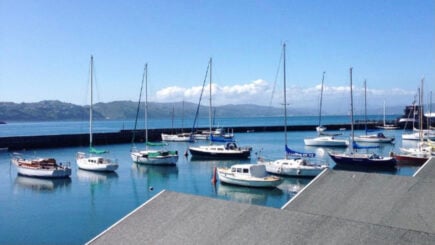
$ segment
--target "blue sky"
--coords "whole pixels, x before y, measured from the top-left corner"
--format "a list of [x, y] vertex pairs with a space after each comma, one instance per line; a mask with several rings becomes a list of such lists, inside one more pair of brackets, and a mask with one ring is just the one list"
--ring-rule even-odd
[[[275, 79], [283, 42], [287, 42], [287, 82], [289, 104], [298, 107], [317, 107], [322, 73], [326, 70], [324, 100], [327, 107], [348, 105], [349, 67], [353, 66], [353, 78], [356, 101], [362, 100], [363, 81], [367, 79], [369, 104], [382, 107], [384, 98], [389, 106], [410, 104], [423, 76], [425, 80], [425, 93], [435, 88], [435, 2], [431, 0], [410, 1], [406, 0], [341, 1], [337, 0], [323, 1], [280, 0], [266, 1], [239, 0], [233, 1], [216, 0], [204, 1], [68, 1], [64, 0], [18, 1], [0, 0], [0, 101], [33, 102], [44, 100], [57, 100], [78, 104], [87, 104], [89, 63], [90, 55], [94, 55], [97, 83], [96, 100], [100, 102], [119, 100], [137, 100], [144, 63], [149, 63], [149, 95], [151, 101], [170, 102], [185, 100], [197, 103], [209, 58], [213, 58], [214, 103], [218, 105], [250, 103], [279, 106], [282, 92], [282, 75]], [[277, 89], [271, 102], [275, 80]]]

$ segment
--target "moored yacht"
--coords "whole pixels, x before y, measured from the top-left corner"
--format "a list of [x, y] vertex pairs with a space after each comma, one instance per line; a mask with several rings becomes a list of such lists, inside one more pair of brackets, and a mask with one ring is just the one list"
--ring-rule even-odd
[[305, 138], [304, 141], [305, 145], [308, 146], [315, 146], [334, 147], [346, 147], [349, 145], [349, 141], [345, 139], [342, 139], [336, 138], [333, 136], [323, 135], [319, 135], [321, 136], [310, 138]]
[[[143, 75], [142, 84], [141, 88], [145, 81], [145, 104], [144, 108], [145, 120], [145, 149], [139, 150], [135, 147], [132, 148], [130, 156], [133, 162], [140, 164], [159, 165], [175, 165], [177, 162], [179, 157], [178, 155], [178, 151], [162, 149], [150, 149], [149, 146], [157, 147], [166, 145], [161, 143], [152, 143], [148, 141], [148, 92], [147, 94], [148, 81], [147, 77], [148, 71], [148, 64], [145, 64]], [[138, 107], [140, 104], [138, 102]], [[141, 92], [142, 94], [142, 88]], [[138, 109], [139, 112], [139, 106]]]
[[305, 176], [310, 177], [315, 176], [328, 166], [325, 164], [318, 165], [311, 162], [308, 158], [314, 158], [316, 154], [312, 153], [307, 153], [297, 152], [288, 148], [287, 143], [287, 111], [286, 80], [286, 53], [285, 44], [283, 44], [283, 83], [284, 91], [283, 95], [284, 99], [284, 135], [285, 151], [285, 155], [284, 159], [265, 161], [261, 157], [257, 163], [265, 166], [267, 172], [275, 174], [285, 175], [292, 176]]
[[114, 171], [118, 168], [118, 164], [116, 159], [111, 159], [103, 155], [108, 152], [105, 150], [98, 150], [93, 147], [93, 102], [93, 77], [94, 79], [93, 70], [93, 56], [91, 56], [90, 67], [90, 96], [89, 119], [89, 150], [88, 154], [79, 151], [76, 155], [76, 162], [79, 168], [81, 169], [93, 171]]
[[348, 153], [342, 153], [328, 152], [328, 154], [338, 167], [355, 168], [355, 169], [362, 168], [367, 168], [376, 169], [374, 168], [383, 169], [388, 169], [395, 168], [396, 164], [396, 159], [390, 156], [386, 157], [378, 155], [374, 153], [359, 153], [354, 150], [359, 146], [354, 142], [354, 126], [353, 103], [352, 76], [352, 68], [350, 68], [350, 88], [351, 126], [351, 140], [350, 149]]
[[324, 170], [328, 168], [328, 164], [314, 164], [310, 162], [303, 158], [290, 158], [288, 159], [280, 159], [273, 161], [265, 161], [261, 159], [257, 163], [260, 164], [265, 165], [266, 171], [270, 173], [289, 176], [300, 177], [315, 177]]
[[223, 183], [251, 187], [275, 187], [282, 183], [283, 179], [279, 177], [271, 175], [267, 173], [264, 165], [250, 164], [238, 164], [231, 166], [231, 168], [217, 168], [217, 172], [219, 177], [219, 180]]
[[[206, 78], [209, 71], [209, 91], [210, 95], [209, 104], [209, 128], [208, 132], [201, 135], [209, 135], [208, 139], [211, 143], [207, 145], [195, 146], [191, 146], [188, 148], [190, 153], [191, 153], [192, 157], [202, 157], [214, 159], [244, 159], [249, 158], [253, 147], [243, 147], [237, 146], [233, 139], [233, 135], [231, 132], [226, 138], [224, 133], [223, 135], [221, 128], [218, 132], [212, 132], [212, 114], [211, 116], [212, 104], [212, 59], [210, 58], [207, 69]], [[224, 144], [213, 144], [212, 141], [227, 142]], [[216, 137], [212, 134], [219, 134], [223, 137]], [[206, 79], [205, 78], [203, 88], [205, 84]], [[201, 101], [202, 94], [201, 92], [200, 101]]]
[[186, 133], [170, 134], [162, 133], [161, 135], [162, 141], [180, 142], [192, 142], [193, 140], [192, 134], [190, 133]]
[[25, 159], [18, 155], [15, 155], [12, 159], [12, 163], [17, 167], [17, 171], [19, 175], [27, 176], [31, 177], [48, 178], [65, 178], [71, 176], [71, 169], [68, 164], [61, 164], [63, 163], [58, 164], [54, 158], [45, 158], [29, 159]]
[[252, 152], [252, 147], [238, 147], [235, 142], [228, 142], [230, 143], [216, 145], [214, 144], [209, 145], [193, 146], [189, 147], [189, 151], [193, 157], [203, 158], [226, 159], [246, 159], [250, 158], [251, 150]]
[[392, 143], [395, 139], [395, 137], [393, 136], [386, 136], [381, 132], [374, 134], [368, 134], [356, 136], [354, 137], [354, 141], [358, 142], [375, 143]]

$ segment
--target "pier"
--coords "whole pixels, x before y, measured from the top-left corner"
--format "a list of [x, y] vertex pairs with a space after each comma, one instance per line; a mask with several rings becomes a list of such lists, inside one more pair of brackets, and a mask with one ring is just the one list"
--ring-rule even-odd
[[[16, 150], [46, 148], [89, 146], [89, 134], [64, 134], [60, 135], [23, 136], [0, 137], [0, 149], [6, 148], [10, 150]], [[103, 145], [129, 143], [132, 142], [133, 134], [136, 136], [134, 142], [145, 142], [145, 130], [121, 130], [117, 132], [99, 133], [93, 133], [93, 141], [94, 145]], [[253, 126], [249, 127], [231, 127], [231, 130], [236, 133], [261, 132], [279, 132], [284, 131], [284, 126]], [[161, 141], [161, 133], [170, 133], [174, 130], [165, 128], [163, 129], [148, 129], [148, 137], [150, 141]], [[286, 127], [288, 131], [311, 131], [315, 132], [316, 125], [291, 125]], [[335, 125], [324, 125], [330, 130], [350, 130], [350, 124], [337, 124]], [[355, 129], [365, 129], [365, 124], [361, 123], [354, 124]], [[375, 129], [377, 123], [368, 124], [368, 129]], [[189, 132], [192, 128], [183, 128], [184, 132]], [[208, 130], [208, 128], [200, 128], [197, 130]]]

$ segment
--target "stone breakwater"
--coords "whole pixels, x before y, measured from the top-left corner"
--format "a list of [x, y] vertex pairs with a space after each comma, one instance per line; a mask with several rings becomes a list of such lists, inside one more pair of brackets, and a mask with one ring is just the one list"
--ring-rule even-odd
[[[66, 147], [89, 146], [89, 134], [64, 134], [60, 135], [23, 136], [4, 137], [0, 137], [0, 149], [17, 150], [44, 148], [55, 148]], [[120, 144], [132, 142], [133, 136], [135, 142], [144, 142], [145, 134], [144, 130], [121, 130], [117, 132], [103, 133], [97, 133], [93, 134], [93, 141], [94, 145]], [[248, 127], [233, 127], [231, 128], [234, 133], [265, 132], [278, 132], [284, 130], [284, 126], [252, 126]], [[161, 141], [161, 133], [171, 133], [173, 129], [148, 129], [148, 137], [150, 141]], [[293, 125], [291, 126], [287, 126], [287, 131], [315, 131], [316, 126], [310, 125], [297, 126]], [[337, 124], [335, 125], [324, 125], [330, 130], [339, 130], [341, 129], [350, 130], [350, 124]], [[365, 125], [359, 123], [355, 125], [355, 129], [364, 129]], [[367, 128], [371, 129], [375, 128], [375, 124], [369, 124]], [[185, 128], [183, 132], [189, 132], [191, 128]], [[207, 128], [200, 128], [197, 130], [207, 130]]]

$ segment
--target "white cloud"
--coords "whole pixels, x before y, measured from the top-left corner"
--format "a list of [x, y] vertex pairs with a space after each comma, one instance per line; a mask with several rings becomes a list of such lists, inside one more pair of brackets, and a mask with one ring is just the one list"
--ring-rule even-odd
[[156, 96], [157, 96], [156, 100], [161, 100], [159, 99], [165, 100], [175, 98], [179, 98], [177, 97], [183, 96], [185, 89], [180, 87], [175, 86], [171, 86], [160, 90], [156, 92]]
[[[220, 86], [214, 82], [212, 85], [212, 89], [213, 103], [217, 105], [250, 103], [251, 104], [265, 104], [261, 102], [266, 98], [270, 99], [271, 96], [270, 87], [267, 81], [261, 79], [245, 84], [237, 84], [229, 86]], [[157, 91], [153, 100], [157, 102], [171, 102], [184, 100], [196, 103], [198, 103], [202, 88], [203, 87], [199, 86], [188, 88], [183, 88], [175, 86], [171, 86]], [[205, 85], [202, 99], [209, 98], [209, 85]]]
[[[213, 83], [212, 87], [213, 105], [240, 104], [270, 105], [278, 107], [282, 104], [283, 100], [282, 86], [277, 86], [274, 92], [273, 85], [263, 79], [259, 79], [249, 83], [220, 86], [219, 84]], [[384, 99], [388, 105], [402, 105], [411, 103], [414, 97], [415, 91], [410, 91], [397, 88], [391, 89], [367, 89], [368, 104], [374, 106], [382, 106]], [[319, 100], [321, 85], [318, 84], [312, 87], [304, 87], [293, 85], [287, 87], [287, 101], [291, 107], [304, 108], [317, 108]], [[160, 90], [156, 92], [155, 96], [151, 96], [151, 100], [158, 102], [174, 102], [183, 100], [195, 103], [198, 103], [202, 88], [201, 86], [186, 88], [175, 86], [171, 86]], [[349, 86], [324, 86], [323, 100], [325, 109], [334, 110], [334, 108], [348, 108], [350, 104], [349, 93]], [[364, 99], [364, 88], [353, 86], [355, 106], [357, 108], [361, 107]], [[204, 89], [202, 100], [202, 104], [207, 104], [209, 96], [209, 86], [207, 85]]]

